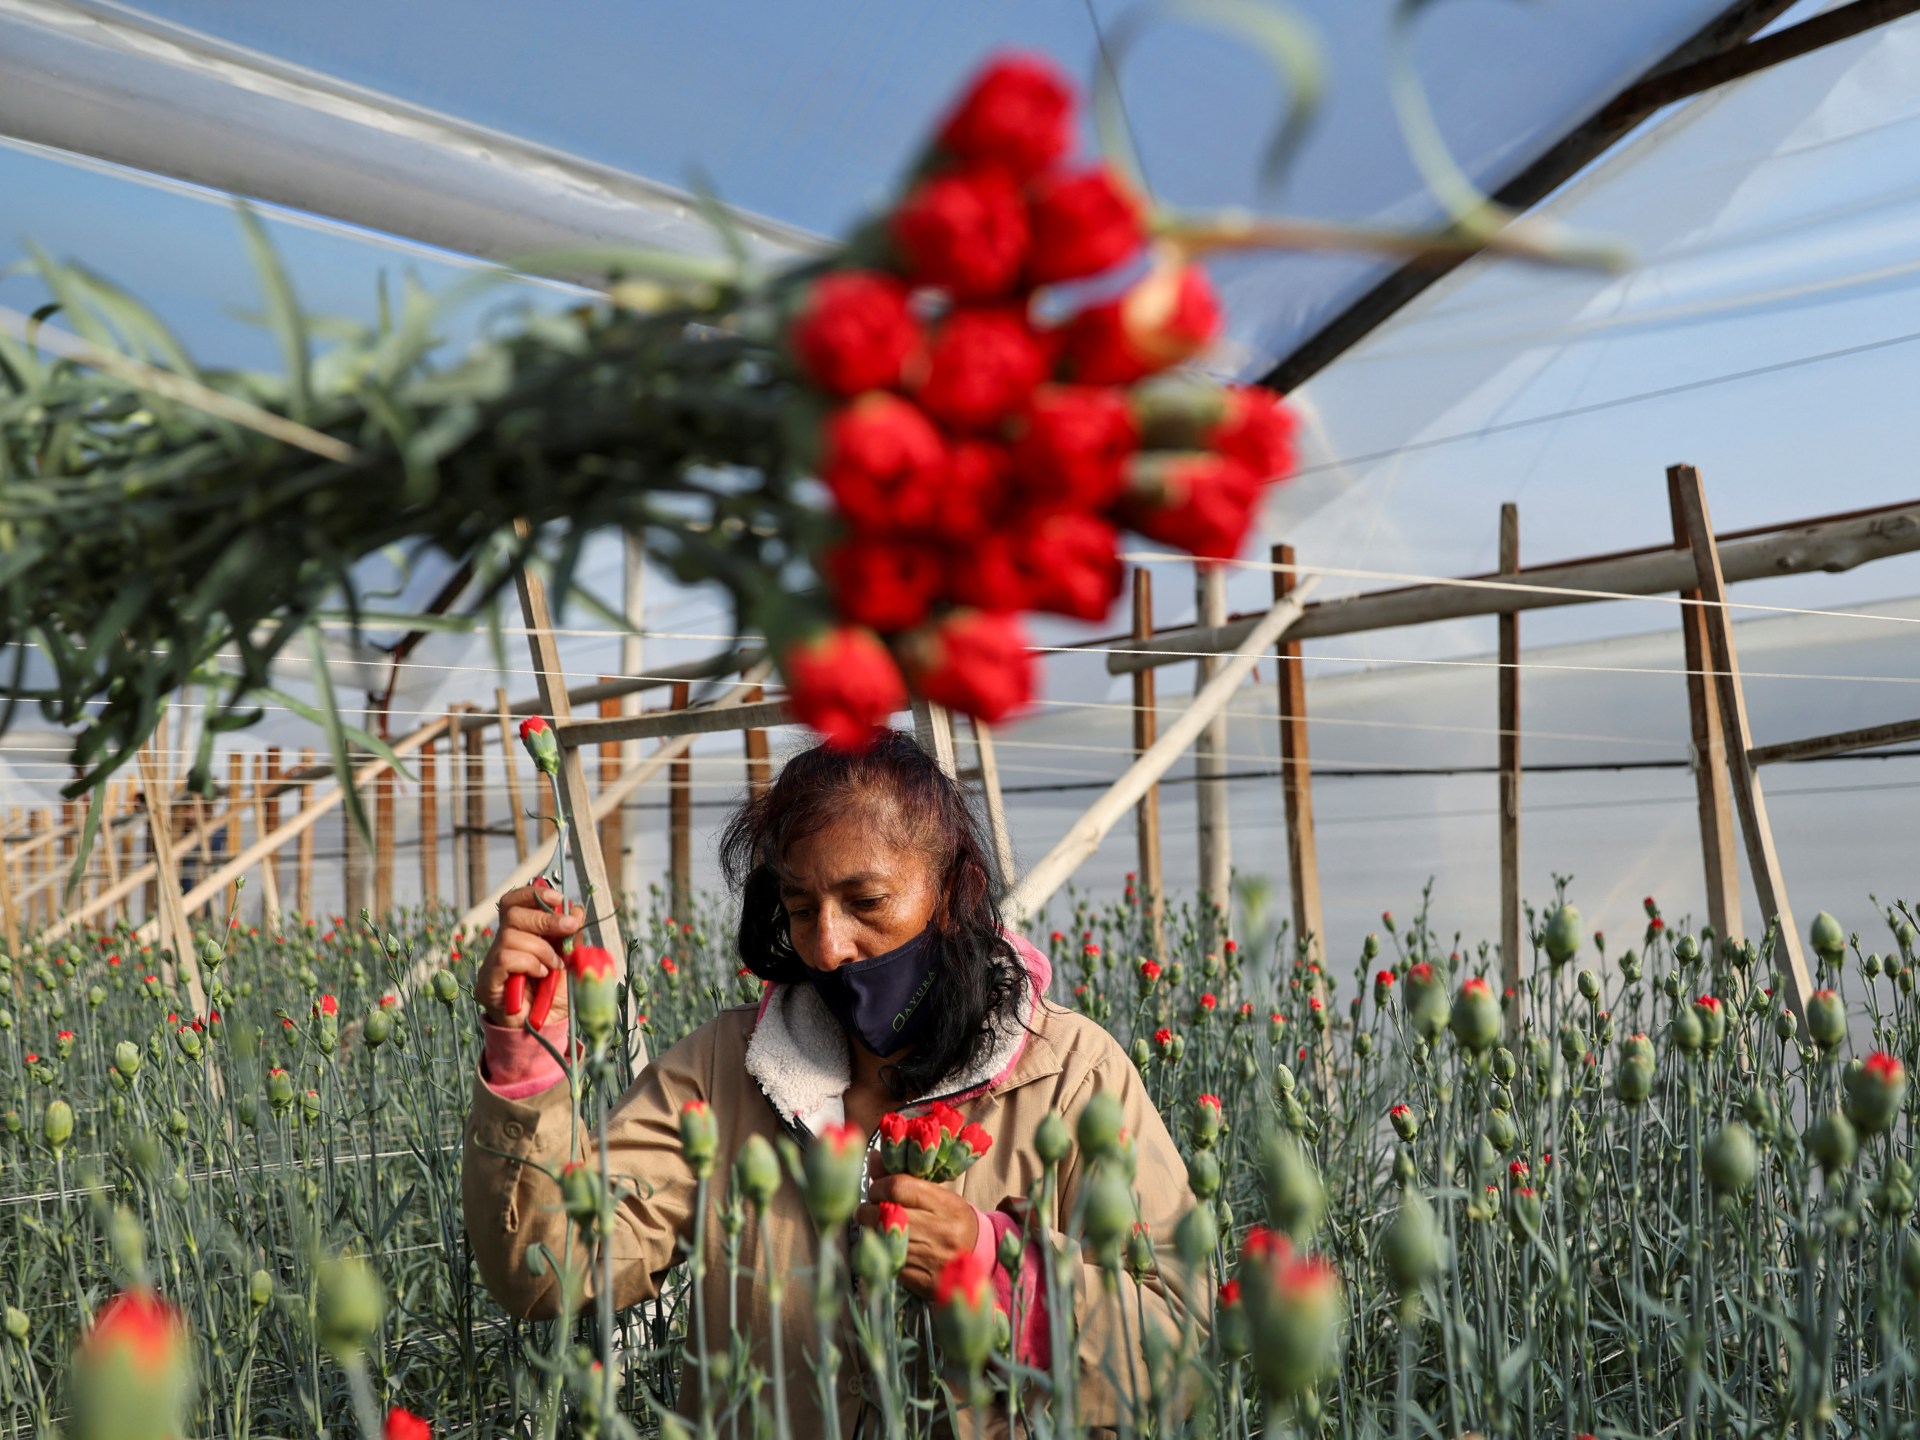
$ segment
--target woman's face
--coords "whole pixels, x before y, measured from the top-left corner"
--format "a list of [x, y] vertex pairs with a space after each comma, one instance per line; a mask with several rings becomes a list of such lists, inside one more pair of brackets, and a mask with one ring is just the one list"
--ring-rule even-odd
[[926, 928], [938, 897], [933, 869], [921, 853], [888, 842], [890, 827], [856, 813], [790, 845], [778, 877], [793, 946], [804, 962], [818, 972], [830, 973], [842, 965], [874, 958], [907, 943]]

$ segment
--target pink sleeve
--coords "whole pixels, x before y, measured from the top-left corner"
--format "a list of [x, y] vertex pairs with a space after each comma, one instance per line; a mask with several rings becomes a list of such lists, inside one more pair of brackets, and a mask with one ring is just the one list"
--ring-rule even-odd
[[[1017, 1282], [1022, 1333], [1016, 1337], [1016, 1358], [1019, 1363], [1042, 1370], [1051, 1365], [1051, 1336], [1040, 1270], [1040, 1252], [1031, 1242], [1025, 1247]], [[1011, 1319], [1014, 1315], [1016, 1280], [998, 1262], [999, 1243], [1007, 1233], [1018, 1233], [1018, 1221], [1001, 1211], [983, 1212], [974, 1206], [977, 1223], [974, 1254], [988, 1264], [994, 1281], [996, 1306]]]
[[[525, 1099], [542, 1092], [563, 1078], [565, 1072], [528, 1029], [496, 1026], [482, 1017], [480, 1021], [484, 1038], [482, 1079], [496, 1095], [509, 1100]], [[556, 1033], [541, 1032], [554, 1048], [565, 1053], [568, 1037], [567, 1027], [563, 1023]]]

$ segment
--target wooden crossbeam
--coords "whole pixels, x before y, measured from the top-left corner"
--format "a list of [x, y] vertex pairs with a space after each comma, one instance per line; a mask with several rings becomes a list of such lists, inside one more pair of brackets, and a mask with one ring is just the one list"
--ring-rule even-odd
[[1675, 466], [1672, 473], [1701, 596], [1701, 609], [1706, 616], [1712, 665], [1720, 682], [1717, 692], [1729, 749], [1729, 772], [1763, 922], [1778, 922], [1778, 946], [1786, 959], [1791, 1006], [1804, 1027], [1806, 1005], [1814, 987], [1788, 900], [1758, 772], [1751, 758], [1752, 744], [1723, 572], [1698, 470], [1691, 466]]
[[1755, 748], [1748, 753], [1750, 761], [1754, 766], [1819, 759], [1920, 740], [1920, 719], [1891, 723]]
[[793, 723], [793, 716], [786, 700], [765, 701], [727, 706], [712, 705], [606, 718], [580, 718], [553, 725], [564, 750], [628, 739], [655, 739], [756, 728]]

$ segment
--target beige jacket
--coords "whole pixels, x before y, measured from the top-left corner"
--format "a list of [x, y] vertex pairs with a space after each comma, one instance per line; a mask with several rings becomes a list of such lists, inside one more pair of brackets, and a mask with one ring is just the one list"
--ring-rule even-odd
[[[719, 1152], [709, 1189], [704, 1304], [711, 1353], [727, 1351], [728, 1279], [718, 1219], [732, 1157], [751, 1135], [805, 1139], [843, 1118], [840, 1103], [850, 1075], [845, 1038], [810, 986], [774, 986], [760, 1004], [725, 1010], [649, 1064], [609, 1115], [606, 1140], [611, 1174], [640, 1183], [618, 1203], [612, 1245], [615, 1306], [625, 1308], [655, 1296], [693, 1233], [697, 1183], [680, 1150], [679, 1115], [687, 1100], [705, 1099], [718, 1126]], [[1012, 1034], [971, 1074], [956, 1075], [936, 1092], [993, 1135], [992, 1149], [955, 1182], [959, 1193], [984, 1213], [1026, 1197], [1043, 1170], [1034, 1148], [1035, 1129], [1051, 1110], [1071, 1120], [1099, 1087], [1117, 1094], [1136, 1147], [1138, 1209], [1164, 1259], [1164, 1273], [1151, 1273], [1138, 1286], [1123, 1273], [1117, 1298], [1103, 1295], [1101, 1272], [1090, 1262], [1079, 1262], [1072, 1289], [1080, 1333], [1081, 1415], [1088, 1425], [1113, 1425], [1125, 1393], [1136, 1386], [1144, 1407], [1148, 1386], [1141, 1320], [1173, 1337], [1190, 1318], [1203, 1325], [1209, 1306], [1170, 1252], [1174, 1227], [1192, 1203], [1183, 1162], [1128, 1056], [1101, 1025], [1042, 999], [1050, 974], [1045, 957], [1021, 940], [1032, 984], [1020, 1010], [1027, 1028]], [[554, 1183], [522, 1158], [556, 1169], [567, 1159], [571, 1120], [565, 1084], [522, 1099], [507, 1100], [490, 1087], [483, 1065], [475, 1078], [463, 1160], [464, 1212], [481, 1276], [494, 1297], [516, 1317], [549, 1318], [558, 1306], [558, 1277], [529, 1269], [528, 1248], [538, 1241], [560, 1256], [569, 1229]], [[798, 1189], [789, 1182], [774, 1196], [762, 1229], [749, 1214], [742, 1238], [738, 1315], [761, 1367], [770, 1368], [767, 1258], [787, 1280], [781, 1319], [790, 1409], [798, 1435], [821, 1433], [816, 1384], [806, 1359], [819, 1348], [808, 1279], [818, 1243]], [[842, 1434], [850, 1434], [860, 1411], [861, 1362], [848, 1332], [840, 1338]], [[1083, 1176], [1077, 1149], [1062, 1165], [1057, 1212], [1037, 1219], [1055, 1234], [1064, 1230]], [[688, 1371], [681, 1386], [682, 1409], [693, 1410], [695, 1377]], [[582, 1126], [585, 1156], [598, 1153]]]

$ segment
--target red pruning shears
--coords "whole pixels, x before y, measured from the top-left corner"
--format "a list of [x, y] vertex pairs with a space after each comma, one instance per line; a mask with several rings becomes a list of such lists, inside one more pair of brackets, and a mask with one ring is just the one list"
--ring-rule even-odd
[[[527, 1023], [534, 1029], [542, 1029], [549, 1015], [561, 981], [564, 977], [563, 969], [555, 969], [541, 979], [536, 990]], [[517, 1014], [525, 1000], [526, 975], [515, 973], [507, 978], [503, 1002], [506, 1013], [510, 1015]], [[536, 889], [551, 890], [551, 886], [545, 877], [537, 877], [533, 883]]]

